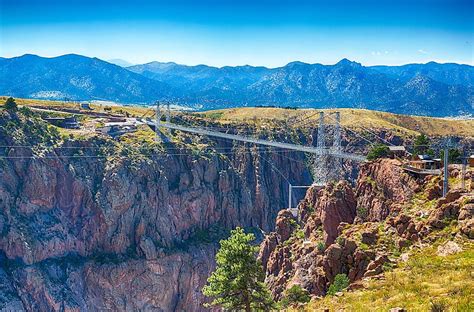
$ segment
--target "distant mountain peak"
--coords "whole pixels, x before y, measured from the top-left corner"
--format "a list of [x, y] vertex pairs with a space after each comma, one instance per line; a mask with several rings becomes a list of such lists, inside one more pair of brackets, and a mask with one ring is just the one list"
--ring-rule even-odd
[[363, 66], [359, 63], [354, 61], [352, 61], [346, 58], [344, 58], [339, 61], [339, 62], [334, 65], [337, 66], [349, 66], [356, 67]]
[[40, 56], [33, 54], [23, 54], [23, 55], [11, 58], [14, 59], [37, 59], [41, 58]]
[[302, 65], [309, 65], [309, 64], [304, 62], [298, 61], [294, 61], [289, 63], [285, 66], [290, 67]]
[[34, 55], [26, 55], [21, 57], [0, 59], [0, 72], [4, 78], [0, 82], [0, 94], [21, 97], [39, 97], [52, 98], [66, 96], [77, 99], [98, 99], [128, 103], [149, 103], [159, 99], [172, 99], [178, 103], [201, 109], [211, 109], [255, 105], [275, 105], [299, 107], [359, 107], [401, 113], [444, 116], [463, 113], [473, 113], [471, 95], [474, 89], [474, 67], [469, 65], [447, 64], [409, 64], [401, 66], [365, 66], [345, 58], [333, 65], [311, 64], [300, 62], [292, 62], [282, 67], [274, 68], [247, 66], [225, 66], [220, 68], [203, 65], [191, 66], [177, 64], [173, 62], [155, 62], [123, 68], [98, 59], [77, 55], [44, 58]]

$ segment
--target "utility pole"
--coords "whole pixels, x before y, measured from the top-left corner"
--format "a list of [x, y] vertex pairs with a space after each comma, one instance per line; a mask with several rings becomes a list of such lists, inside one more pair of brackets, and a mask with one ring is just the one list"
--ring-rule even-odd
[[289, 194], [288, 205], [288, 209], [291, 209], [292, 207], [291, 208], [292, 204], [292, 186], [290, 182], [289, 184]]
[[448, 168], [449, 162], [449, 150], [451, 143], [451, 142], [450, 138], [447, 138], [444, 148], [444, 172], [443, 191], [443, 198], [445, 197], [449, 190], [449, 172]]
[[467, 151], [465, 145], [463, 148], [462, 166], [462, 190], [464, 190], [466, 189], [465, 180], [466, 175], [467, 157]]

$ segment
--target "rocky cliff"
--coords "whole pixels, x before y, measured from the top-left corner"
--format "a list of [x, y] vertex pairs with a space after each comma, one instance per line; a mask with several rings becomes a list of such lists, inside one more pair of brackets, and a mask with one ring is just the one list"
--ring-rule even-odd
[[[203, 297], [200, 290], [214, 265], [214, 255], [219, 234], [238, 225], [267, 231], [273, 228], [277, 212], [287, 203], [286, 184], [282, 174], [303, 184], [309, 182], [310, 177], [301, 155], [294, 156], [302, 162], [291, 162], [284, 153], [269, 153], [245, 147], [236, 147], [214, 142], [210, 151], [198, 152], [190, 150], [190, 145], [168, 143], [158, 151], [146, 151], [99, 138], [62, 138], [50, 127], [26, 114], [2, 115], [0, 125], [4, 131], [0, 137], [3, 157], [0, 168], [0, 276], [0, 311], [91, 311], [100, 310], [195, 311], [202, 310]], [[282, 168], [280, 173], [273, 171], [272, 166]]]
[[[296, 221], [287, 210], [279, 211], [288, 204], [286, 179], [299, 184], [308, 184], [311, 180], [304, 154], [277, 151], [168, 132], [170, 142], [157, 144], [140, 130], [136, 135], [116, 141], [96, 135], [88, 136], [81, 133], [60, 133], [26, 109], [16, 113], [0, 113], [0, 311], [202, 311], [205, 300], [200, 291], [213, 267], [218, 240], [236, 225], [271, 233], [263, 240], [260, 257], [267, 273], [267, 282], [277, 299], [291, 284], [299, 284], [315, 295], [323, 295], [336, 274], [343, 272], [354, 282], [365, 276], [378, 273], [389, 257], [381, 251], [366, 247], [382, 238], [379, 221], [387, 233], [398, 233], [392, 244], [402, 247], [420, 239], [432, 229], [444, 227], [444, 219], [457, 218], [465, 235], [473, 236], [472, 211], [464, 194], [452, 195], [435, 210], [417, 212], [426, 222], [421, 223], [411, 216], [404, 216], [406, 207], [421, 190], [433, 198], [439, 197], [439, 180], [418, 181], [405, 174], [395, 160], [387, 160], [365, 164], [362, 168], [355, 188], [347, 182], [333, 183], [322, 189], [312, 187], [298, 207], [300, 219]], [[289, 132], [284, 139], [313, 144], [316, 133], [293, 133]], [[349, 176], [356, 176], [359, 170], [345, 164]], [[344, 145], [351, 149], [349, 138], [344, 136]]]
[[279, 213], [276, 222], [276, 230], [268, 235], [261, 245], [259, 257], [263, 264], [266, 272], [266, 281], [276, 299], [280, 299], [285, 295], [285, 291], [295, 285], [299, 285], [315, 297], [324, 296], [337, 274], [346, 274], [350, 281], [352, 290], [361, 286], [360, 281], [380, 275], [384, 270], [395, 266], [401, 253], [411, 246], [423, 246], [432, 242], [436, 237], [436, 232], [448, 226], [453, 226], [453, 233], [470, 239], [474, 238], [474, 194], [468, 190], [452, 189], [445, 198], [440, 198], [438, 177], [428, 177], [424, 179], [416, 179], [403, 171], [398, 160], [385, 159], [365, 164], [361, 167], [358, 180], [354, 188], [344, 181], [328, 184], [325, 188], [314, 187], [308, 190], [305, 199], [300, 202], [298, 219], [285, 209]]

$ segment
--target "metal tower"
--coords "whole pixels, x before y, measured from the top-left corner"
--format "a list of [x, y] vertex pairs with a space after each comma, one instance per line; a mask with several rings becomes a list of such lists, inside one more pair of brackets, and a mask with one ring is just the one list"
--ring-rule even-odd
[[170, 104], [168, 101], [166, 104], [166, 122], [169, 123], [170, 121]]
[[317, 137], [317, 148], [320, 152], [315, 158], [315, 165], [314, 169], [315, 181], [316, 184], [325, 184], [327, 180], [327, 154], [325, 150], [326, 135], [325, 134], [324, 112], [319, 112], [319, 121]]
[[[335, 154], [339, 154], [341, 151], [341, 137], [340, 116], [340, 112], [335, 112], [335, 118], [334, 139], [332, 148], [332, 152]], [[339, 180], [341, 178], [342, 174], [342, 159], [338, 157], [333, 157], [332, 160], [333, 165], [332, 168], [333, 171], [331, 175], [331, 178], [335, 180]]]
[[445, 197], [449, 190], [449, 172], [448, 168], [449, 162], [449, 150], [451, 146], [451, 140], [452, 139], [448, 138], [445, 143], [444, 150], [444, 170], [443, 189], [443, 198]]
[[155, 138], [156, 142], [160, 142], [161, 141], [159, 136], [161, 124], [161, 116], [162, 116], [160, 108], [160, 102], [158, 101], [155, 102], [156, 106], [155, 131]]

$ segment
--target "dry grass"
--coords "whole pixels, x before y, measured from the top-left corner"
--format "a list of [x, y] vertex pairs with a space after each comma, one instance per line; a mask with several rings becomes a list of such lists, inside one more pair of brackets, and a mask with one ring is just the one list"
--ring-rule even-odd
[[[341, 113], [341, 124], [352, 129], [362, 131], [361, 124], [366, 128], [379, 129], [389, 129], [397, 131], [405, 135], [416, 135], [422, 132], [431, 135], [440, 136], [455, 135], [467, 137], [474, 137], [474, 120], [456, 120], [445, 118], [438, 118], [400, 115], [376, 111], [361, 109], [338, 109]], [[246, 122], [251, 123], [255, 119], [260, 120], [264, 119], [282, 121], [290, 117], [295, 117], [312, 114], [318, 110], [303, 109], [293, 110], [278, 108], [236, 108], [230, 109], [211, 111], [200, 114], [225, 123], [238, 122]], [[314, 121], [313, 125], [317, 124], [318, 118], [317, 114], [309, 119]], [[334, 110], [323, 110], [324, 112], [329, 113], [336, 111]]]
[[346, 292], [340, 297], [333, 297], [329, 296], [312, 302], [305, 307], [304, 311], [318, 311], [326, 308], [332, 311], [387, 311], [395, 307], [401, 307], [409, 311], [430, 311], [434, 305], [444, 307], [444, 311], [474, 311], [474, 242], [465, 240], [462, 244], [464, 250], [460, 253], [444, 257], [436, 256], [437, 245], [413, 252], [409, 260], [393, 271], [385, 273], [383, 280], [374, 280], [365, 282], [366, 289]]
[[[153, 117], [155, 113], [154, 109], [149, 107], [136, 106], [108, 105], [101, 105], [94, 103], [90, 105], [94, 112], [107, 112], [103, 110], [106, 106], [111, 109], [108, 112], [116, 114], [120, 114], [124, 112], [129, 112], [130, 116], [139, 117]], [[29, 106], [46, 109], [57, 109], [62, 108], [71, 109], [75, 110], [80, 111], [80, 104], [77, 102], [72, 102], [54, 101], [46, 100], [26, 99], [14, 98], [18, 105], [25, 106]], [[6, 99], [6, 97], [0, 97], [0, 103], [3, 103]]]
[[[357, 131], [364, 131], [361, 125], [365, 128], [378, 129], [389, 129], [398, 133], [402, 136], [415, 136], [422, 132], [432, 136], [446, 136], [451, 135], [474, 138], [474, 120], [456, 120], [445, 118], [438, 118], [401, 115], [362, 109], [338, 109], [341, 113], [341, 125]], [[293, 109], [253, 107], [246, 108], [235, 108], [194, 113], [198, 116], [203, 117], [215, 122], [244, 124], [246, 123], [263, 127], [275, 125], [274, 121], [280, 123], [293, 117], [298, 118], [311, 115], [315, 115], [302, 123], [316, 127], [318, 120], [317, 110], [309, 109]], [[43, 108], [66, 108], [79, 110], [79, 104], [75, 103], [56, 101], [24, 99], [15, 99], [19, 105], [32, 106]], [[150, 107], [130, 106], [116, 106], [110, 106], [110, 112], [116, 114], [123, 114], [127, 112], [130, 116], [139, 117], [154, 117], [154, 109]], [[97, 104], [91, 104], [95, 112], [103, 112], [104, 107]], [[328, 114], [336, 110], [322, 110]], [[6, 97], [0, 97], [0, 104], [4, 101]], [[329, 117], [327, 122], [333, 122]]]

